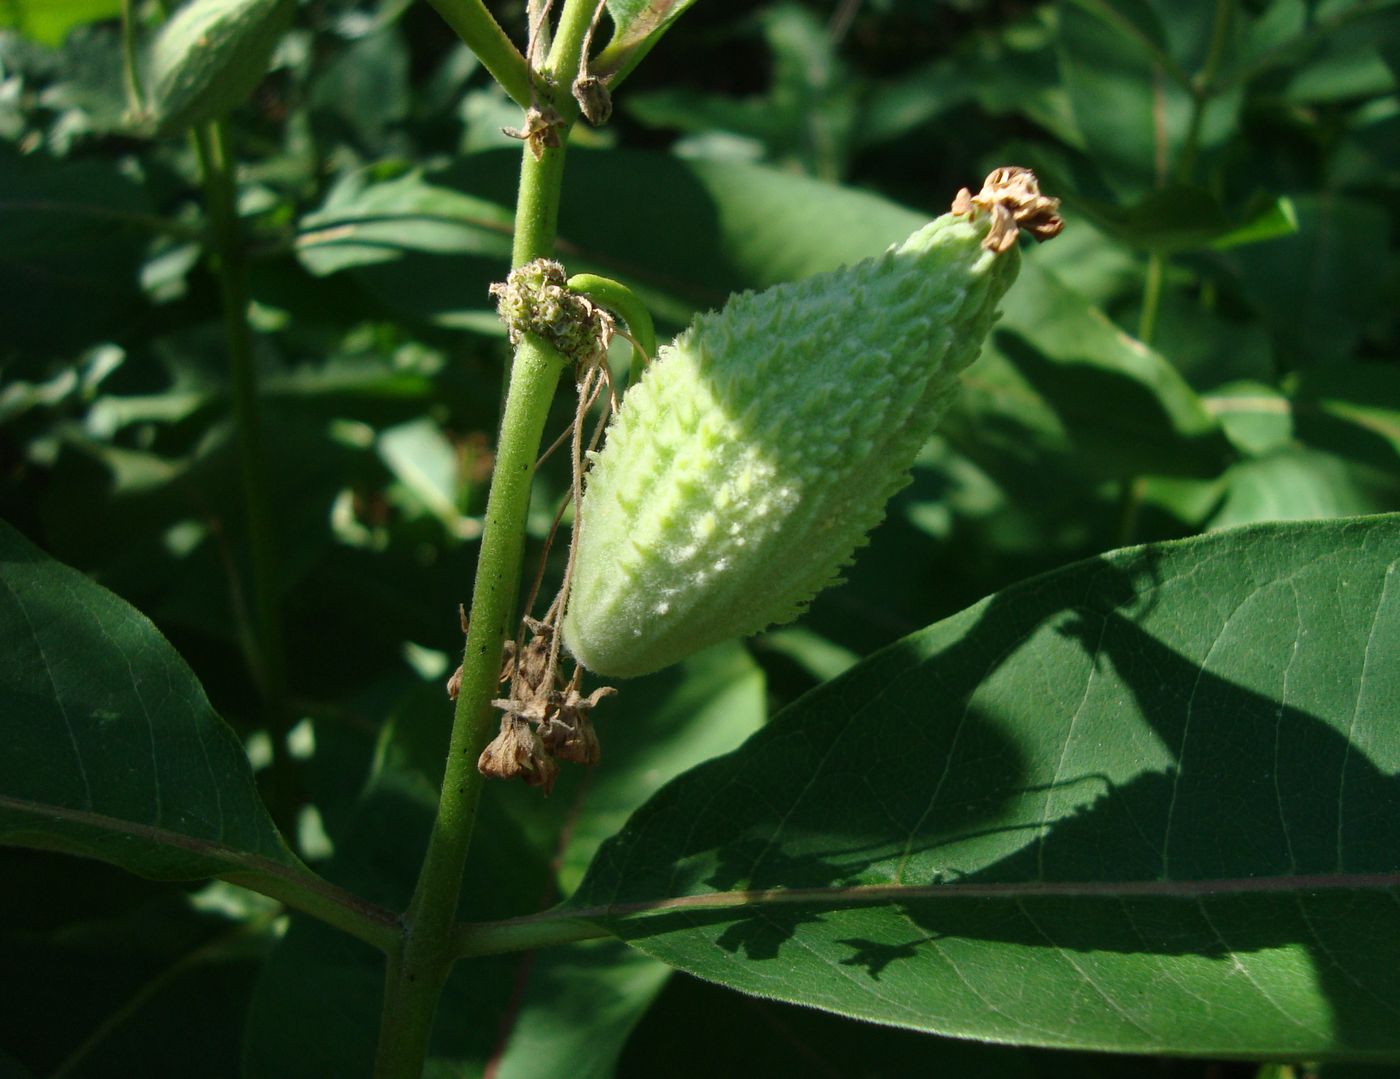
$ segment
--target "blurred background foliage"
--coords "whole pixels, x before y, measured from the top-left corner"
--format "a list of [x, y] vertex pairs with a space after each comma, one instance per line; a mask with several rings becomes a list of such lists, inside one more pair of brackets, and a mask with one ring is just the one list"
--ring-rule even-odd
[[[1400, 97], [1400, 4], [1375, 0], [1077, 0], [805, 0], [746, 4], [701, 0], [618, 91], [610, 125], [577, 129], [568, 164], [558, 252], [572, 270], [598, 270], [633, 284], [669, 331], [734, 291], [799, 277], [883, 250], [1000, 164], [1031, 165], [1065, 205], [1065, 234], [1034, 252], [956, 408], [842, 587], [822, 596], [802, 622], [630, 686], [600, 714], [606, 759], [596, 777], [569, 775], [547, 804], [516, 788], [492, 787], [466, 913], [495, 917], [540, 908], [569, 890], [598, 842], [667, 777], [738, 742], [776, 708], [886, 643], [1025, 576], [1112, 548], [1251, 522], [1400, 510]], [[456, 605], [469, 597], [507, 350], [485, 290], [506, 268], [520, 145], [502, 134], [520, 114], [428, 6], [400, 0], [304, 1], [254, 96], [230, 117], [248, 254], [287, 662], [292, 782], [269, 793], [305, 856], [330, 878], [392, 903], [411, 885], [450, 715], [441, 689], [461, 642]], [[206, 229], [194, 152], [182, 138], [147, 139], [132, 129], [116, 0], [3, 0], [0, 10], [0, 139], [0, 513], [55, 557], [81, 569], [147, 613], [185, 656], [260, 767], [271, 757], [266, 715], [247, 668], [250, 567], [218, 287], [203, 255]], [[0, 1013], [0, 1075], [353, 1074], [340, 1048], [371, 1038], [379, 993], [373, 954], [230, 888], [157, 886], [56, 856], [4, 850], [0, 958], [10, 998]], [[709, 1075], [740, 1060], [834, 1075], [896, 1075], [927, 1067], [994, 1066], [1012, 1074], [1141, 1074], [1142, 1062], [971, 1046], [860, 1025], [705, 988], [611, 945], [560, 958], [482, 960], [448, 992], [462, 1016], [434, 1047], [443, 1074], [552, 1074], [552, 1066], [643, 1076], [683, 1064]], [[567, 481], [557, 460], [542, 472], [531, 527], [533, 568]], [[1252, 1065], [1160, 1064], [1160, 1074], [1253, 1074]], [[524, 3], [490, 6], [517, 43], [524, 40]], [[147, 33], [162, 20], [159, 3], [136, 3], [132, 15]], [[308, 1046], [305, 1021], [333, 1033]]]

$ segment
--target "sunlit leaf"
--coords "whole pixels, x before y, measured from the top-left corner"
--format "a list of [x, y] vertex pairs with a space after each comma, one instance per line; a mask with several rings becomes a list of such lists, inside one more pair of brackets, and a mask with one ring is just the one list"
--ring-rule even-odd
[[595, 918], [649, 954], [731, 988], [902, 1026], [985, 1039], [1148, 1052], [1304, 1057], [1396, 1053], [1400, 912], [1400, 734], [1393, 723], [1400, 668], [1384, 659], [1400, 650], [1400, 515], [1322, 523], [1263, 526], [1107, 555], [1019, 585], [894, 645], [793, 706], [737, 751], [689, 773], [655, 796], [599, 854], [567, 914]]

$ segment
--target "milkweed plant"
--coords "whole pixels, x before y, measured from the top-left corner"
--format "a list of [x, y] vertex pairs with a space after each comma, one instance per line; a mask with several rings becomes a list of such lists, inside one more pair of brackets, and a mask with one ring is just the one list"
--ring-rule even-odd
[[[1245, 515], [1244, 476], [1300, 469], [1321, 422], [1338, 461], [1366, 428], [1366, 492], [1397, 487], [1395, 388], [1353, 392], [1394, 358], [1371, 354], [1215, 386], [1208, 402], [1164, 353], [1206, 341], [1222, 311], [1254, 303], [1275, 311], [1279, 355], [1327, 335], [1268, 304], [1269, 245], [1373, 210], [1252, 195], [1244, 211], [1216, 204], [1233, 183], [1220, 115], [1272, 62], [1331, 38], [1363, 50], [1374, 7], [1220, 4], [1188, 66], [1166, 5], [1050, 4], [997, 48], [1056, 33], [1068, 88], [1035, 116], [1070, 149], [990, 160], [915, 214], [869, 195], [722, 157], [683, 173], [687, 184], [773, 216], [776, 250], [819, 250], [825, 220], [789, 217], [763, 185], [862, 215], [862, 251], [781, 271], [680, 312], [661, 286], [684, 265], [640, 272], [647, 250], [609, 251], [609, 221], [674, 192], [603, 169], [612, 107], [689, 0], [530, 0], [516, 42], [481, 0], [430, 0], [497, 87], [517, 178], [513, 213], [471, 188], [490, 168], [467, 155], [467, 196], [393, 163], [361, 166], [284, 241], [253, 221], [277, 174], [243, 172], [232, 114], [270, 92], [266, 73], [313, 49], [292, 0], [121, 4], [124, 108], [112, 131], [168, 150], [199, 183], [199, 208], [161, 230], [216, 287], [227, 387], [187, 413], [228, 418], [205, 442], [225, 446], [241, 509], [206, 537], [223, 555], [267, 760], [220, 718], [174, 646], [124, 599], [4, 530], [0, 839], [12, 846], [96, 859], [154, 881], [213, 881], [190, 900], [243, 911], [239, 932], [265, 944], [241, 1053], [242, 1075], [613, 1074], [629, 1034], [676, 969], [740, 993], [911, 1031], [901, 1059], [940, 1060], [956, 1037], [996, 1067], [1020, 1046], [1287, 1062], [1395, 1059], [1400, 960], [1400, 521], [1382, 497], [1306, 522]], [[293, 332], [257, 259], [293, 255], [321, 281], [384, 282], [422, 229], [464, 229], [469, 255], [492, 259], [494, 326], [480, 310], [432, 334], [492, 333], [508, 359], [495, 434], [477, 458], [486, 498], [474, 517], [432, 502], [467, 552], [436, 612], [466, 635], [455, 673], [410, 648], [434, 690], [374, 721], [373, 766], [353, 811], [327, 820], [336, 855], [318, 863], [300, 806], [308, 804], [306, 672], [333, 658], [344, 680], [365, 623], [351, 605], [294, 612], [277, 454], [280, 400], [303, 391], [258, 359], [264, 335]], [[942, 554], [964, 506], [995, 495], [996, 453], [1056, 463], [1010, 496], [973, 543], [995, 553], [1067, 483], [1116, 521], [1118, 548], [1055, 569], [1052, 543], [1030, 577], [862, 653], [834, 644], [808, 612], [882, 609], [861, 568], [889, 557], [884, 529], [916, 537], [896, 587], [964, 594]], [[1097, 125], [1108, 53], [1156, 74], [1154, 180], [1117, 205], [1081, 179], [1101, 162], [1111, 180], [1143, 131]], [[1074, 297], [1079, 273], [1143, 282], [1134, 335]], [[334, 437], [426, 475], [426, 443], [405, 455], [369, 425], [337, 419]], [[350, 491], [334, 508], [366, 567], [377, 561], [371, 500]], [[0, 407], [31, 418], [70, 390], [15, 382]], [[794, 4], [761, 16], [776, 42], [810, 24]], [[75, 1048], [53, 1074], [86, 1074], [102, 1035]], [[92, 418], [45, 443], [56, 461], [94, 431]], [[1392, 338], [1378, 308], [1354, 348]], [[564, 200], [577, 169], [591, 201], [583, 215]], [[151, 486], [130, 443], [124, 483]], [[202, 535], [172, 527], [162, 542], [198, 549]], [[1079, 535], [1091, 522], [1068, 513], [1049, 529]], [[652, 90], [637, 115], [681, 107]], [[74, 408], [108, 375], [89, 365]], [[1104, 262], [1105, 235], [1135, 254]], [[147, 167], [130, 158], [112, 193]]]

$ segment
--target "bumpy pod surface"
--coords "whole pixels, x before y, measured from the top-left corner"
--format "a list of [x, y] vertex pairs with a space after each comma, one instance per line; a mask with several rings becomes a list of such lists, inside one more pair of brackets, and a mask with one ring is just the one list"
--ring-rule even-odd
[[877, 258], [795, 283], [733, 296], [721, 311], [701, 315], [656, 358], [639, 383], [628, 391], [586, 478], [570, 597], [563, 626], [564, 643], [580, 663], [599, 674], [626, 678], [652, 672], [708, 645], [794, 619], [840, 572], [882, 517], [887, 500], [908, 481], [913, 460], [955, 392], [958, 373], [976, 357], [1020, 263], [1008, 212], [976, 204], [964, 191], [954, 209]]

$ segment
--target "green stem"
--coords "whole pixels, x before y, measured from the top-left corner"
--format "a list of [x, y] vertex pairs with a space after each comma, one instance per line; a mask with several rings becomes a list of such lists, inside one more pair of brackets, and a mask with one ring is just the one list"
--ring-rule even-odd
[[[514, 635], [531, 484], [548, 412], [565, 361], [546, 343], [528, 334], [517, 349], [512, 366], [479, 553], [462, 674], [438, 809], [415, 890], [405, 916], [401, 946], [389, 954], [375, 1074], [380, 1079], [417, 1079], [426, 1060], [434, 1013], [455, 955], [456, 912], [483, 779], [476, 767], [479, 755], [496, 730], [498, 717], [489, 703], [498, 695], [503, 642]], [[550, 253], [553, 249], [564, 164], [565, 129], [558, 147], [546, 147], [537, 161], [528, 144], [523, 151], [512, 265], [517, 266]], [[596, 5], [594, 0], [566, 0], [548, 66], [554, 85], [568, 87], [573, 81], [587, 28]]]
[[532, 950], [592, 939], [610, 938], [612, 934], [597, 924], [580, 919], [572, 919], [548, 912], [544, 914], [491, 922], [465, 923], [458, 926], [454, 941], [455, 954], [462, 958]]
[[220, 874], [223, 880], [274, 899], [290, 909], [308, 914], [385, 953], [390, 953], [397, 947], [399, 938], [399, 919], [392, 912], [324, 880], [308, 870], [290, 870], [274, 867], [263, 871], [255, 870]]
[[1217, 0], [1211, 39], [1206, 59], [1199, 74], [1191, 81], [1192, 107], [1188, 130], [1177, 166], [1177, 180], [1181, 183], [1189, 183], [1194, 173], [1204, 115], [1217, 90], [1215, 83], [1228, 42], [1233, 13], [1234, 0]]
[[428, 0], [435, 10], [473, 52], [485, 68], [505, 90], [515, 103], [524, 109], [530, 106], [532, 97], [530, 73], [525, 59], [487, 9], [482, 0]]
[[1149, 256], [1144, 283], [1143, 296], [1137, 337], [1145, 344], [1151, 344], [1155, 331], [1165, 274], [1165, 258], [1162, 254], [1155, 252]]
[[124, 85], [128, 101], [128, 112], [133, 119], [139, 119], [145, 113], [145, 101], [139, 77], [138, 48], [134, 23], [133, 0], [122, 0], [121, 11], [121, 31], [123, 50], [123, 71]]
[[483, 780], [477, 769], [477, 758], [494, 733], [499, 718], [489, 702], [498, 695], [503, 641], [513, 635], [531, 480], [550, 405], [564, 362], [550, 346], [529, 336], [517, 350], [501, 430], [478, 563], [463, 670], [439, 806], [415, 892], [405, 918], [405, 933], [400, 950], [390, 953], [376, 1073], [381, 1079], [418, 1077], [425, 1057], [434, 1012], [453, 957], [451, 943], [464, 866]]
[[223, 120], [196, 127], [192, 133], [200, 168], [211, 235], [210, 264], [219, 284], [230, 365], [233, 410], [241, 480], [248, 523], [252, 585], [253, 635], [249, 659], [263, 702], [273, 750], [271, 810], [285, 830], [294, 801], [294, 785], [286, 752], [285, 657], [277, 587], [278, 569], [276, 534], [268, 492], [263, 452], [253, 335], [247, 317], [250, 304], [244, 239], [236, 203], [237, 193], [227, 128]]

